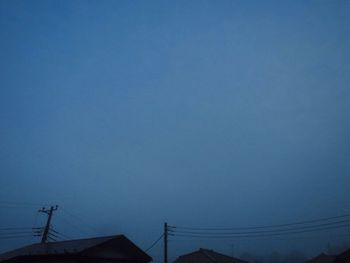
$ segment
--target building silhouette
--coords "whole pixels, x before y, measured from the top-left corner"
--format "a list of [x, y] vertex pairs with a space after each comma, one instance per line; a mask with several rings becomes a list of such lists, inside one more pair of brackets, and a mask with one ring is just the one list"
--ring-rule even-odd
[[3, 263], [55, 263], [74, 263], [78, 262], [97, 263], [148, 263], [152, 261], [152, 258], [123, 235], [118, 235], [114, 236], [111, 236], [92, 238], [72, 240], [65, 241], [34, 244], [17, 249], [0, 255], [0, 262]]

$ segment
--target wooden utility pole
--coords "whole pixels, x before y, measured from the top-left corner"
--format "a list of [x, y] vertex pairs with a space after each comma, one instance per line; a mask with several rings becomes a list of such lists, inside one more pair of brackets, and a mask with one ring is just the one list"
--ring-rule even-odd
[[45, 228], [43, 232], [41, 243], [46, 243], [47, 241], [50, 228], [51, 218], [52, 220], [53, 211], [57, 210], [58, 208], [57, 204], [54, 208], [54, 206], [52, 206], [48, 209], [44, 208], [44, 207], [38, 211], [44, 213], [46, 213], [48, 216], [47, 222]]
[[164, 224], [164, 236], [163, 234], [164, 240], [164, 263], [168, 263], [168, 226], [166, 222]]

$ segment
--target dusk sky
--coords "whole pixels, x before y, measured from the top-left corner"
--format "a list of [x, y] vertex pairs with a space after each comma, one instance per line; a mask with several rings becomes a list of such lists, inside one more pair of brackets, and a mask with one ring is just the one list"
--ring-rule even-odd
[[[43, 205], [59, 205], [52, 222], [55, 229], [72, 238], [124, 234], [144, 250], [162, 234], [163, 223], [192, 227], [244, 227], [285, 223], [350, 214], [350, 0], [273, 1], [76, 1], [34, 1], [0, 0], [0, 228], [42, 226], [47, 218], [36, 211]], [[312, 255], [322, 252], [328, 244], [338, 245], [350, 240], [350, 227], [334, 230], [268, 239], [192, 240], [174, 237], [169, 246], [171, 259], [200, 247], [205, 247], [237, 255], [244, 252], [261, 253], [296, 249]], [[0, 253], [40, 239], [22, 239], [0, 240]], [[148, 251], [157, 263], [162, 259], [162, 243]]]

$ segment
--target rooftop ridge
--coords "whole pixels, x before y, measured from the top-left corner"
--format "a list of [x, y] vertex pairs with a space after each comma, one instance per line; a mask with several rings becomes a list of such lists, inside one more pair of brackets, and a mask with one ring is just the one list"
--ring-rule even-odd
[[[121, 234], [120, 235], [116, 235], [102, 236], [87, 238], [78, 238], [66, 240], [50, 242], [44, 243], [47, 244], [54, 244], [67, 242], [82, 241], [86, 240], [103, 239], [107, 239], [112, 238], [125, 236]], [[41, 244], [43, 243], [34, 243], [31, 245]]]
[[[109, 241], [115, 238], [123, 239], [130, 241], [123, 235], [112, 235], [108, 236], [105, 236], [88, 238], [67, 240], [63, 241], [50, 242], [46, 243], [35, 243], [19, 248], [5, 252], [0, 254], [0, 261], [4, 260], [11, 257], [16, 256], [38, 255], [45, 254], [56, 254], [77, 253], [82, 252], [87, 249], [100, 243], [101, 244]], [[71, 245], [75, 245], [71, 247], [66, 247]]]
[[216, 262], [218, 261], [215, 259], [215, 257], [214, 257], [207, 252], [214, 252], [209, 250], [204, 249], [200, 249], [201, 254], [202, 253], [210, 259], [211, 261]]

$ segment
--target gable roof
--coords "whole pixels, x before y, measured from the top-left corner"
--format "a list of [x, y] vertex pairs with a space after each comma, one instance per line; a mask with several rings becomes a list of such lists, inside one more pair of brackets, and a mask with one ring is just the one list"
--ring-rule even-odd
[[350, 249], [349, 249], [345, 251], [340, 254], [336, 257], [336, 262], [339, 263], [346, 263], [350, 262]]
[[[43, 243], [38, 243], [23, 247], [0, 255], [0, 262], [14, 258], [18, 257], [27, 256], [36, 256], [59, 255], [73, 255], [84, 253], [102, 245], [107, 243], [114, 242], [124, 247], [127, 246], [136, 252], [148, 261], [148, 262], [152, 260], [152, 258], [144, 252], [123, 235], [117, 235], [113, 236], [109, 236], [90, 238], [55, 242]], [[120, 255], [121, 259], [124, 255]]]
[[236, 258], [232, 257], [216, 252], [212, 250], [200, 248], [200, 249], [194, 252], [187, 254], [181, 256], [176, 259], [174, 263], [225, 263], [247, 263], [246, 261]]
[[321, 253], [321, 254], [305, 262], [306, 263], [332, 263], [334, 262], [336, 257], [331, 255], [326, 255], [328, 254]]

